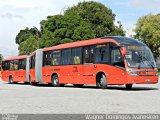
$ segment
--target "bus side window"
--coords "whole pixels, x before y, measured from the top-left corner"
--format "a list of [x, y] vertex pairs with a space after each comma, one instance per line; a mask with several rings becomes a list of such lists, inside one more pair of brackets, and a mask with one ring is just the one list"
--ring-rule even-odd
[[5, 72], [5, 61], [2, 61], [2, 68]]
[[9, 70], [14, 70], [14, 61], [13, 60], [9, 62], [10, 66]]
[[18, 60], [14, 60], [14, 70], [18, 70]]
[[55, 51], [52, 52], [51, 65], [55, 66], [53, 65], [60, 65], [61, 61], [61, 51], [59, 50]]
[[86, 46], [88, 47], [84, 47], [83, 52], [83, 62], [86, 63], [93, 63], [94, 61], [94, 46]]
[[81, 55], [82, 57], [81, 52], [82, 54], [81, 50], [83, 50], [79, 47], [80, 48], [72, 48], [72, 56], [71, 54], [72, 58], [72, 64], [81, 64], [82, 62]]
[[61, 58], [62, 65], [67, 65], [71, 64], [71, 49], [66, 49], [62, 50], [62, 56], [61, 54], [62, 60]]
[[109, 63], [110, 59], [109, 50], [109, 44], [101, 44], [96, 46], [95, 60], [96, 63]]
[[25, 70], [26, 68], [26, 60], [24, 59], [20, 60], [19, 59], [18, 69], [22, 69]]
[[30, 64], [30, 68], [35, 68], [35, 55], [33, 55], [32, 57], [31, 55]]
[[48, 52], [44, 52], [43, 57], [43, 66], [50, 66], [51, 64], [51, 59], [52, 55], [51, 57], [51, 51], [46, 51]]

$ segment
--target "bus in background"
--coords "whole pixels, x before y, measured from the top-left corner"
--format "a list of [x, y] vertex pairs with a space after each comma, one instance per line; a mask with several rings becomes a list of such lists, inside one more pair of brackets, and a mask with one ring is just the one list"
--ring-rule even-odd
[[29, 57], [26, 55], [21, 55], [23, 56], [18, 56], [5, 59], [2, 62], [2, 68], [1, 72], [2, 76], [2, 80], [10, 83], [25, 82], [29, 82]]
[[51, 84], [56, 87], [58, 86], [62, 86], [66, 84], [72, 84], [75, 86], [80, 87], [86, 84], [94, 84], [98, 87], [105, 88], [109, 85], [125, 85], [127, 89], [131, 89], [133, 84], [154, 84], [158, 82], [158, 74], [154, 58], [149, 48], [143, 43], [137, 40], [131, 38], [116, 36], [106, 37], [89, 40], [87, 40], [59, 45], [47, 48], [36, 50], [30, 57], [30, 76], [31, 82], [36, 83], [47, 83]]

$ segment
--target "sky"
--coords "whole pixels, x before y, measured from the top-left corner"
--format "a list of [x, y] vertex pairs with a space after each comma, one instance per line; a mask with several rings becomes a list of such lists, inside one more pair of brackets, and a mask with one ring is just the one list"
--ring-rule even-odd
[[[30, 28], [34, 26], [38, 28], [40, 28], [40, 21], [46, 19], [48, 15], [51, 15], [62, 14], [64, 10], [71, 6], [75, 5], [79, 2], [84, 1], [91, 1], [92, 0], [88, 0], [0, 0], [0, 52], [5, 58], [18, 55], [18, 46], [15, 42], [15, 38], [19, 31], [28, 27]], [[123, 27], [127, 32], [128, 33], [132, 33], [132, 32], [139, 17], [149, 14], [155, 14], [160, 13], [160, 0], [93, 0], [92, 1], [96, 1], [99, 2], [103, 4], [107, 7], [111, 9], [114, 14], [116, 14], [116, 21], [121, 21]]]

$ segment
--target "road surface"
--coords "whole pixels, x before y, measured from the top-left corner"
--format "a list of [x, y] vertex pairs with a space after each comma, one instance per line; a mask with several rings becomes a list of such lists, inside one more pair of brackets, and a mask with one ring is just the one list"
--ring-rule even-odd
[[104, 90], [103, 89], [99, 89], [94, 86], [85, 86], [82, 88], [76, 88], [72, 86], [58, 87], [55, 88], [47, 85], [43, 85], [33, 86], [22, 84], [23, 83], [17, 84], [10, 84], [0, 81], [0, 113], [6, 113], [21, 114], [25, 113], [30, 114], [42, 113], [46, 114], [50, 113], [54, 114], [58, 113], [65, 114], [85, 114], [96, 113], [108, 114], [131, 113], [160, 113], [160, 83], [153, 85], [134, 85], [132, 90], [125, 90], [125, 86], [109, 86], [109, 88]]

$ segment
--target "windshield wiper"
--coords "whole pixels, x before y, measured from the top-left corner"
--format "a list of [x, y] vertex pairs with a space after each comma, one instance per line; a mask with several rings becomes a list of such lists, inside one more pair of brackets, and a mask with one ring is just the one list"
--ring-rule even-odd
[[149, 58], [147, 58], [144, 56], [143, 56], [147, 61], [152, 68], [154, 69], [154, 65], [147, 59]]
[[139, 58], [138, 59], [139, 62], [138, 69], [142, 68], [141, 67], [141, 62], [145, 63], [142, 61], [142, 56], [139, 52], [138, 54]]
[[138, 69], [142, 68], [141, 67], [141, 61], [144, 65], [145, 64], [143, 60], [141, 59], [144, 58], [145, 58], [151, 67], [154, 69], [154, 67], [152, 63], [144, 56], [141, 55], [143, 54], [137, 53], [139, 56], [139, 64]]

